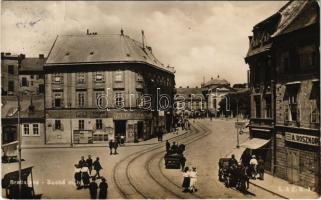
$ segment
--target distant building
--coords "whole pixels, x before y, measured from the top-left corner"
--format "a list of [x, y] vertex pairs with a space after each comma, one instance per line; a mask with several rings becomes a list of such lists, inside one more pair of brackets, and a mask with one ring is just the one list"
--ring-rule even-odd
[[36, 95], [40, 94], [44, 94], [45, 89], [44, 82], [44, 75], [43, 66], [45, 62], [45, 58], [43, 54], [40, 54], [39, 57], [31, 58], [28, 57], [23, 59], [20, 66], [19, 72], [19, 76], [21, 92], [25, 94], [32, 94]]
[[187, 86], [188, 87], [184, 88], [180, 87], [176, 89], [175, 101], [176, 109], [176, 113], [178, 114], [182, 114], [191, 117], [204, 117], [206, 116], [207, 104], [206, 100], [202, 92], [202, 88], [197, 87], [191, 88]]
[[224, 79], [220, 79], [218, 75], [217, 80], [212, 77], [209, 81], [202, 84], [201, 85], [203, 93], [207, 101], [207, 107], [208, 115], [210, 115], [216, 117], [218, 116], [218, 113], [220, 109], [220, 105], [219, 105], [222, 100], [225, 100], [225, 96], [230, 92], [235, 90], [234, 89], [230, 87], [230, 83], [226, 80]]
[[249, 64], [250, 70], [251, 110], [250, 130], [251, 144], [248, 148], [252, 153], [263, 157], [265, 161], [265, 169], [269, 172], [292, 183], [306, 187], [312, 190], [320, 192], [320, 83], [319, 79], [320, 73], [320, 56], [319, 52], [320, 38], [319, 6], [317, 1], [290, 1], [276, 13], [254, 26], [253, 35], [249, 37], [250, 45], [245, 61]]
[[[144, 39], [141, 43], [132, 39], [121, 31], [120, 35], [102, 35], [87, 32], [87, 35], [70, 35], [58, 36], [54, 43], [44, 66], [45, 80], [46, 143], [88, 143], [105, 142], [118, 136], [124, 136], [127, 142], [149, 139], [155, 135], [154, 130], [159, 126], [165, 127], [168, 131], [171, 129], [173, 112], [171, 107], [165, 110], [160, 109], [160, 105], [164, 106], [166, 99], [161, 96], [167, 95], [169, 102], [173, 103], [175, 80], [173, 68], [164, 66], [152, 53], [152, 48], [144, 44]], [[150, 104], [150, 109], [142, 109]], [[149, 95], [146, 101], [145, 95]]]
[[[45, 142], [45, 133], [44, 124], [45, 120], [44, 109], [44, 101], [43, 96], [21, 96], [20, 101], [21, 110], [20, 113], [20, 128], [22, 139], [22, 146], [35, 145], [43, 145]], [[18, 104], [16, 96], [2, 96], [1, 102], [2, 104], [1, 111], [2, 131], [2, 144], [5, 144], [19, 140], [18, 139], [18, 108]]]
[[18, 82], [18, 76], [19, 62], [21, 58], [24, 58], [22, 56], [9, 53], [5, 53], [1, 52], [1, 95], [16, 95], [18, 91], [19, 87]]

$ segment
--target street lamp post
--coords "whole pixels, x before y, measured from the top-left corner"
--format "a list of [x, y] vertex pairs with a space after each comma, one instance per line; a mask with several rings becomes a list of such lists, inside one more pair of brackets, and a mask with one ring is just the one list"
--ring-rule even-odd
[[[239, 128], [238, 126], [236, 130], [238, 131], [236, 131], [237, 133], [237, 146], [235, 147], [239, 148]], [[236, 107], [237, 111], [236, 109], [237, 119], [237, 123], [238, 121], [238, 106], [239, 102], [237, 98], [236, 103], [237, 103]]]
[[72, 124], [72, 120], [71, 107], [71, 103], [69, 103], [69, 107], [70, 111], [69, 113], [70, 121], [70, 138], [71, 142], [70, 140], [70, 146], [73, 147], [73, 137]]

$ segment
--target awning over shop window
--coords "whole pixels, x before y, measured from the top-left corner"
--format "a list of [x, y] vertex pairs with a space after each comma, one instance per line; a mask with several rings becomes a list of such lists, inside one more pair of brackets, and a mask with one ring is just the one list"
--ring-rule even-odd
[[269, 142], [271, 140], [257, 138], [253, 138], [249, 140], [240, 145], [241, 147], [251, 149], [257, 149], [263, 146]]
[[258, 149], [268, 143], [270, 140], [263, 139], [257, 138], [253, 138], [241, 144], [239, 148], [234, 148], [230, 154], [229, 153], [228, 157], [231, 157], [232, 154], [234, 154], [236, 160], [240, 160], [243, 154], [246, 149]]

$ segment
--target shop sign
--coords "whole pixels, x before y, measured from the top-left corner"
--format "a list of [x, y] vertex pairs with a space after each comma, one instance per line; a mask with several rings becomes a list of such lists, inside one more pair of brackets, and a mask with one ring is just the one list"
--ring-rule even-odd
[[298, 143], [314, 146], [319, 146], [320, 144], [320, 138], [317, 136], [312, 136], [300, 134], [286, 132], [285, 135], [285, 140], [288, 141]]
[[135, 112], [113, 112], [115, 113], [110, 113], [111, 117], [115, 120], [124, 120], [139, 119], [143, 119], [152, 118], [152, 114], [151, 113]]

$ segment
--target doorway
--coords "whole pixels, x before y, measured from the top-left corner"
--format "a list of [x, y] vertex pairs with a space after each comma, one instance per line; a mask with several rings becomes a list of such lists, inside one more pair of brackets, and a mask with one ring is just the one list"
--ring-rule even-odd
[[114, 121], [115, 129], [115, 137], [117, 136], [121, 137], [119, 136], [125, 136], [126, 138], [126, 120], [116, 120]]
[[138, 121], [137, 123], [137, 127], [138, 139], [143, 139], [144, 131], [144, 123], [142, 121]]
[[289, 183], [293, 184], [297, 184], [299, 181], [299, 161], [300, 155], [298, 150], [287, 149], [287, 161], [288, 165], [287, 170], [287, 175]]

